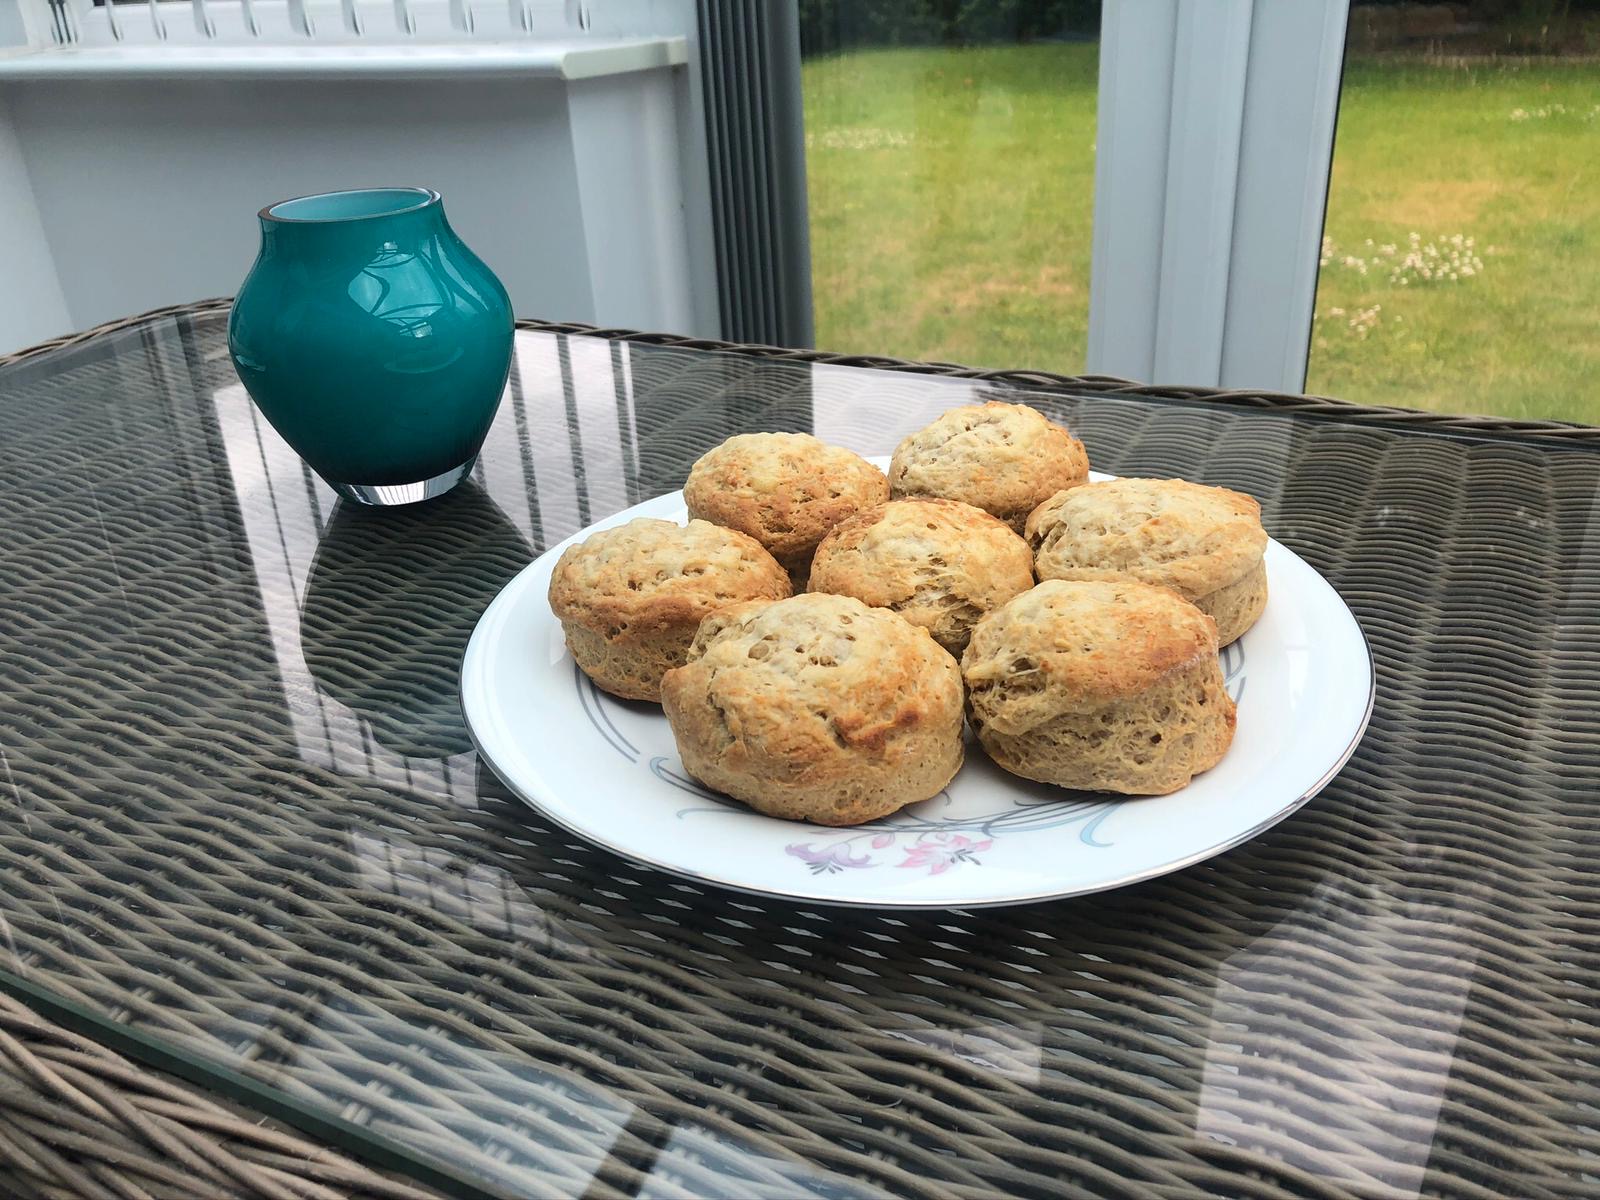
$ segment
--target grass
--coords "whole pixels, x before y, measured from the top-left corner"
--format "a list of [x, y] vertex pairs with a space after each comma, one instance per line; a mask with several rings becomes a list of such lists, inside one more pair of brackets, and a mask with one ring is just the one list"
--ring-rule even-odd
[[[1600, 422], [1600, 108], [1600, 64], [1439, 67], [1357, 61], [1347, 68], [1336, 141], [1326, 232], [1338, 249], [1364, 258], [1367, 243], [1404, 243], [1412, 231], [1427, 239], [1458, 234], [1473, 237], [1484, 269], [1472, 279], [1418, 288], [1392, 285], [1383, 271], [1362, 275], [1333, 261], [1321, 273], [1307, 388], [1356, 400], [1455, 411]], [[1378, 322], [1365, 336], [1349, 325], [1351, 310], [1381, 306]]]
[[[1335, 250], [1321, 273], [1307, 390], [1368, 402], [1443, 410], [1600, 421], [1600, 64], [1431, 66], [1409, 61], [1352, 60], [1346, 69], [1326, 230]], [[818, 344], [833, 349], [1073, 372], [1084, 367], [1092, 213], [1097, 47], [1090, 43], [991, 48], [872, 50], [807, 62], [804, 74]], [[1482, 270], [1456, 280], [1390, 279], [1414, 232], [1425, 246], [1456, 235], [1472, 239]], [[1365, 276], [1345, 258], [1368, 261]]]
[[1097, 46], [1082, 44], [963, 49], [920, 49], [859, 52], [807, 63], [804, 70], [810, 212], [818, 344], [832, 349], [948, 359], [983, 365], [1081, 368], [1086, 342], [1094, 157]]

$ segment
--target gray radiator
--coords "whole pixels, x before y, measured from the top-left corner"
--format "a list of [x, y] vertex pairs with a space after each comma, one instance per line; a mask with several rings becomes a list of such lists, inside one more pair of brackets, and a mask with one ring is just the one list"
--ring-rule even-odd
[[798, 10], [792, 0], [698, 0], [722, 332], [727, 340], [800, 347], [811, 347], [814, 338], [801, 93]]

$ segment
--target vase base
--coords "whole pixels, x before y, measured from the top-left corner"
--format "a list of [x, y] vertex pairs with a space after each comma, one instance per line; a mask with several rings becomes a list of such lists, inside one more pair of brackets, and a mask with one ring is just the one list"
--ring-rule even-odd
[[477, 461], [475, 456], [451, 470], [422, 481], [401, 484], [379, 485], [366, 485], [328, 482], [333, 490], [342, 497], [362, 505], [373, 506], [399, 506], [431, 499], [446, 493], [467, 476]]

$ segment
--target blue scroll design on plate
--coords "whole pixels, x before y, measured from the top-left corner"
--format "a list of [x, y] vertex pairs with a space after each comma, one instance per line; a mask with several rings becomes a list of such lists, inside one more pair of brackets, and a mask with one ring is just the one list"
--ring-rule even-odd
[[[937, 808], [954, 803], [948, 791], [881, 819], [842, 829], [823, 826], [804, 826], [810, 838], [785, 845], [785, 853], [816, 875], [879, 867], [917, 870], [936, 876], [959, 866], [977, 866], [1002, 836], [1076, 827], [1080, 844], [1099, 849], [1114, 844], [1100, 837], [1102, 825], [1127, 801], [1125, 797], [1094, 793], [1065, 792], [1041, 787], [1041, 796], [1025, 790], [1002, 810], [956, 817], [937, 817]], [[646, 766], [657, 779], [705, 803], [676, 810], [679, 820], [697, 816], [753, 816], [750, 809], [706, 788], [686, 774], [677, 759], [653, 755]], [[638, 762], [641, 754], [606, 712], [604, 694], [573, 664], [580, 706], [601, 737], [630, 762]], [[1219, 655], [1226, 690], [1236, 703], [1242, 698], [1246, 681], [1243, 640], [1224, 648]], [[1037, 786], [1019, 780], [1025, 789]]]

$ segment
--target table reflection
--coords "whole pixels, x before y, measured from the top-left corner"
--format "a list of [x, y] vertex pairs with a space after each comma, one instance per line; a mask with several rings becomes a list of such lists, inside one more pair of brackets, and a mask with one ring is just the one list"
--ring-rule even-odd
[[[1262, 1153], [1365, 1196], [1408, 1199], [1420, 1193], [1478, 960], [1469, 927], [1488, 893], [1471, 887], [1447, 896], [1381, 890], [1340, 878], [1322, 881], [1302, 906], [1220, 964], [1197, 1118], [1198, 1134]], [[1314, 987], [1324, 1019], [1311, 1028], [1293, 1017], [1293, 995]]]
[[[382, 745], [407, 758], [448, 758], [473, 749], [458, 708], [459, 666], [473, 627], [501, 585], [497, 576], [483, 572], [484, 562], [524, 563], [533, 552], [514, 525], [477, 484], [469, 481], [437, 500], [388, 512], [341, 503], [322, 532], [302, 603], [300, 637], [306, 665], [324, 693], [357, 713]], [[426, 622], [416, 619], [425, 606]]]

